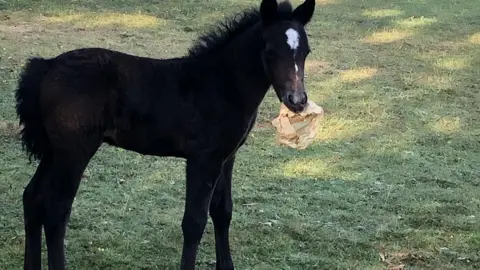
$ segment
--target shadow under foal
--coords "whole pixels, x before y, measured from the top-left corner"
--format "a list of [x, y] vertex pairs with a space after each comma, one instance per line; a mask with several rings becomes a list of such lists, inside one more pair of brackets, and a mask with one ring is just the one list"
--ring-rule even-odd
[[196, 253], [210, 213], [214, 225], [216, 246], [216, 269], [234, 269], [229, 246], [229, 230], [232, 214], [231, 181], [236, 151], [244, 142], [255, 122], [258, 108], [268, 89], [272, 86], [281, 102], [293, 111], [298, 112], [303, 110], [307, 102], [304, 86], [304, 62], [310, 50], [304, 26], [310, 21], [315, 9], [315, 0], [307, 0], [294, 10], [289, 2], [277, 4], [276, 0], [262, 0], [259, 9], [248, 10], [224, 22], [215, 30], [201, 37], [185, 57], [170, 59], [152, 59], [100, 48], [86, 48], [69, 51], [50, 59], [31, 58], [22, 73], [16, 93], [16, 107], [22, 129], [22, 143], [31, 158], [40, 160], [36, 172], [26, 187], [23, 195], [25, 231], [26, 235], [24, 269], [41, 269], [42, 225], [46, 236], [49, 269], [65, 270], [64, 238], [74, 199], [86, 166], [103, 142], [146, 155], [181, 157], [186, 159], [186, 201], [182, 223], [183, 247], [180, 269], [195, 269]]

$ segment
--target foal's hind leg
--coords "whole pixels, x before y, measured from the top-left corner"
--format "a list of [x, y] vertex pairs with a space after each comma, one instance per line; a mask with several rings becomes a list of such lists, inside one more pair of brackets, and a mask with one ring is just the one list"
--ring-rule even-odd
[[234, 269], [230, 251], [229, 238], [229, 229], [232, 216], [232, 206], [231, 187], [232, 173], [234, 162], [234, 157], [233, 157], [226, 161], [223, 167], [222, 172], [215, 189], [210, 205], [210, 215], [214, 224], [216, 251], [216, 270], [229, 270]]
[[48, 254], [48, 263], [49, 269], [61, 270], [65, 269], [65, 262], [64, 241], [67, 223], [69, 219], [74, 198], [77, 192], [81, 179], [83, 173], [90, 159], [100, 144], [100, 143], [84, 147], [75, 151], [62, 150], [54, 152], [52, 166], [49, 172], [49, 178], [44, 190], [47, 190], [44, 206], [45, 210], [44, 225]]
[[34, 175], [24, 191], [23, 196], [24, 218], [25, 240], [24, 269], [26, 270], [41, 269], [41, 243], [43, 215], [43, 201], [41, 191], [42, 182], [45, 180], [45, 176], [51, 163], [51, 160], [49, 156], [42, 157], [42, 159]]

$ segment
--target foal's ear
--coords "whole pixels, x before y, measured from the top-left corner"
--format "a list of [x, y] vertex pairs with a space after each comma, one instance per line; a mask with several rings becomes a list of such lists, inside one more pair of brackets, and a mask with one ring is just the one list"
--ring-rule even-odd
[[293, 11], [293, 19], [303, 24], [304, 25], [308, 24], [313, 15], [315, 8], [315, 0], [304, 0], [306, 1], [299, 6]]
[[266, 25], [273, 23], [276, 19], [277, 15], [277, 1], [275, 0], [263, 0], [260, 7], [260, 11], [261, 19], [263, 24]]

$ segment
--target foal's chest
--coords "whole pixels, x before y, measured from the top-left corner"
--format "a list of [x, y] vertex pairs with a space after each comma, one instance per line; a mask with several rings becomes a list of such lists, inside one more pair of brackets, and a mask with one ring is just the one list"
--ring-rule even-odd
[[240, 141], [239, 139], [234, 151], [235, 152], [244, 144], [248, 137], [255, 124], [257, 115], [256, 111], [255, 114], [247, 121], [244, 129], [242, 135], [241, 133]]

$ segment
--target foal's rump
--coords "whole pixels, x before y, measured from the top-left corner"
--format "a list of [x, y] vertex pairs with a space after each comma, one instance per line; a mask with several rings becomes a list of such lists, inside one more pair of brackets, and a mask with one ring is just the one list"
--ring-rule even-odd
[[[100, 48], [87, 48], [66, 52], [50, 59], [34, 58], [30, 59], [21, 76], [20, 85], [17, 91], [17, 113], [23, 126], [22, 142], [30, 156], [40, 159], [54, 148], [76, 147], [83, 142], [96, 144], [92, 141], [104, 142], [124, 148], [146, 154], [164, 154], [179, 155], [184, 145], [182, 134], [186, 125], [179, 117], [172, 119], [172, 115], [176, 115], [177, 110], [181, 110], [183, 102], [177, 91], [176, 60], [160, 61], [144, 57], [140, 57]], [[161, 150], [155, 149], [159, 144], [163, 145]]]
[[16, 108], [20, 123], [23, 127], [21, 133], [22, 144], [31, 157], [39, 159], [48, 154], [56, 144], [77, 143], [81, 142], [78, 136], [98, 136], [106, 128], [110, 101], [115, 88], [118, 88], [118, 73], [109, 56], [109, 51], [99, 50], [78, 50], [65, 53], [51, 59], [33, 58], [29, 60], [20, 76], [19, 86], [16, 92]]

